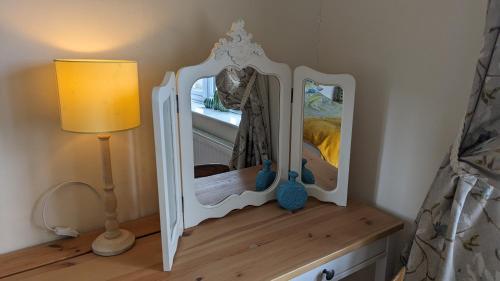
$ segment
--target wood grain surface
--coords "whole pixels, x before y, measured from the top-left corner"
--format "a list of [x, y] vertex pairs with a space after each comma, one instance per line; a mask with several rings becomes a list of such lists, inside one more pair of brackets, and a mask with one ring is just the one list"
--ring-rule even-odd
[[[349, 202], [349, 206], [344, 208], [309, 199], [306, 208], [295, 213], [291, 213], [279, 208], [275, 202], [270, 202], [260, 207], [249, 207], [232, 213], [224, 218], [209, 220], [195, 227], [186, 230], [180, 241], [179, 249], [175, 258], [172, 272], [162, 272], [162, 266], [160, 233], [154, 234], [138, 239], [134, 248], [124, 254], [112, 257], [101, 257], [90, 253], [56, 262], [8, 277], [6, 280], [194, 280], [202, 281], [211, 280], [287, 280], [356, 249], [396, 232], [404, 227], [402, 221], [379, 210], [359, 203]], [[142, 227], [138, 225], [137, 232]]]
[[[104, 229], [100, 229], [91, 232], [85, 233], [76, 238], [63, 239], [27, 248], [17, 251], [0, 255], [0, 278], [42, 266], [85, 254], [91, 252], [91, 244], [96, 237], [104, 231]], [[159, 214], [154, 215], [120, 224], [122, 228], [132, 231], [138, 238], [155, 233], [159, 233], [160, 229]]]

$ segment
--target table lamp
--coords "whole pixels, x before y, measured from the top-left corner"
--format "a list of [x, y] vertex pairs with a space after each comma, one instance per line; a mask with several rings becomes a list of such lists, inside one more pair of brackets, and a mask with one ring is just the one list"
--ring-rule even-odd
[[117, 60], [106, 60], [56, 59], [55, 64], [59, 94], [61, 125], [63, 130], [80, 133], [96, 133], [100, 144], [102, 159], [102, 170], [104, 183], [105, 231], [94, 240], [92, 247], [94, 253], [103, 256], [117, 255], [130, 249], [135, 241], [135, 236], [131, 232], [119, 228], [116, 209], [117, 201], [114, 191], [109, 144], [110, 137], [109, 133], [134, 128], [140, 126], [140, 114], [138, 86], [137, 63], [133, 61]]

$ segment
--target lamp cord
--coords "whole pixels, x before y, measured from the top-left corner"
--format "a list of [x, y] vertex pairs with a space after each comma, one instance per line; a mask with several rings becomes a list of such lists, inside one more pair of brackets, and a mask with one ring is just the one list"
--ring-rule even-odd
[[47, 204], [51, 196], [58, 190], [62, 188], [71, 184], [74, 185], [82, 185], [88, 188], [101, 200], [101, 196], [94, 187], [87, 183], [79, 181], [65, 181], [51, 188], [43, 195], [42, 204], [42, 218], [45, 228], [51, 231], [56, 232], [56, 226], [52, 226], [48, 224], [46, 218], [46, 214]]

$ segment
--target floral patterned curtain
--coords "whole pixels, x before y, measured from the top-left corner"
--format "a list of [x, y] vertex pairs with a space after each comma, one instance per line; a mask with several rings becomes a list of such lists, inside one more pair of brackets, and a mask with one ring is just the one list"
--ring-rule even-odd
[[500, 17], [500, 0], [491, 0], [488, 4], [484, 37], [484, 45], [477, 63], [474, 82], [469, 104], [459, 136], [439, 170], [416, 220], [416, 230], [408, 253], [403, 255], [403, 260], [406, 264], [406, 280], [500, 280], [500, 121], [500, 53], [499, 49]]
[[262, 160], [271, 159], [272, 151], [270, 126], [269, 103], [269, 80], [267, 76], [260, 74], [252, 68], [248, 67], [242, 70], [238, 70], [231, 68], [225, 70], [216, 76], [216, 84], [220, 101], [227, 109], [236, 109], [241, 110], [242, 114], [238, 131], [233, 150], [230, 166], [231, 169], [239, 169], [254, 166], [262, 163]]

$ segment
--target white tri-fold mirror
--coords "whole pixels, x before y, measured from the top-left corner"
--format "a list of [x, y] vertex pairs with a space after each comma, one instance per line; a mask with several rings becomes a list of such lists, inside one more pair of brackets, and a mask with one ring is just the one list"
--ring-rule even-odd
[[347, 197], [353, 115], [354, 103], [355, 81], [351, 75], [345, 74], [324, 74], [305, 66], [299, 66], [294, 71], [294, 99], [292, 106], [291, 159], [291, 170], [297, 171], [302, 182], [305, 186], [309, 196], [314, 197], [322, 201], [335, 203], [340, 206], [347, 206]]
[[[195, 226], [206, 219], [223, 217], [231, 211], [251, 205], [259, 206], [275, 198], [276, 187], [287, 178], [290, 169], [298, 172], [310, 195], [320, 200], [345, 206], [347, 201], [347, 187], [355, 82], [351, 75], [335, 75], [323, 74], [306, 67], [297, 67], [293, 77], [289, 65], [270, 61], [259, 44], [251, 42], [252, 36], [244, 30], [244, 21], [234, 22], [226, 37], [216, 43], [207, 60], [198, 65], [181, 68], [176, 75], [168, 71], [161, 85], [153, 89], [153, 113], [162, 238], [164, 270], [171, 270], [178, 241], [184, 229]], [[256, 183], [256, 176], [264, 165], [275, 172], [275, 177], [264, 186]], [[294, 89], [292, 97], [292, 80]]]
[[167, 72], [161, 86], [154, 88], [152, 100], [153, 108], [153, 121], [155, 136], [155, 144], [158, 186], [159, 207], [160, 215], [162, 248], [164, 271], [170, 271], [173, 263], [173, 259], [177, 248], [178, 239], [182, 234], [184, 229], [183, 222], [183, 216], [180, 157], [180, 153], [177, 120], [177, 106], [175, 74], [172, 72]]

